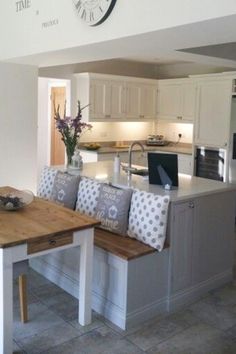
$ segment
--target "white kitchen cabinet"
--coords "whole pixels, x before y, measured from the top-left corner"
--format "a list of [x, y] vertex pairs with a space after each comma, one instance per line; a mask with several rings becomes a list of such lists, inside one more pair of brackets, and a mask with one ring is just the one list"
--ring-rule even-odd
[[193, 160], [192, 155], [182, 154], [178, 154], [178, 169], [179, 173], [187, 174], [192, 175], [193, 173]]
[[112, 119], [112, 117], [119, 118], [124, 118], [124, 89], [122, 81], [118, 81], [95, 79], [91, 79], [90, 88], [90, 98], [89, 100], [91, 108], [90, 113], [90, 120], [102, 119], [104, 121]]
[[152, 120], [156, 118], [157, 85], [155, 80], [144, 79], [98, 74], [82, 73], [84, 74], [75, 74], [76, 80], [76, 98], [80, 100], [82, 105], [83, 106], [89, 103], [89, 107], [84, 112], [84, 118], [88, 121], [105, 121], [109, 122], [114, 121], [139, 121]]
[[158, 119], [169, 121], [178, 122], [182, 122], [186, 123], [189, 122], [193, 122], [195, 116], [196, 98], [196, 84], [189, 79], [184, 80], [174, 79], [172, 80], [160, 80], [158, 83], [158, 95], [157, 112]]
[[195, 144], [209, 146], [226, 147], [228, 143], [230, 126], [231, 102], [232, 79], [223, 79], [213, 80], [207, 79], [209, 80], [203, 80], [198, 82], [197, 110], [196, 119], [194, 139]]

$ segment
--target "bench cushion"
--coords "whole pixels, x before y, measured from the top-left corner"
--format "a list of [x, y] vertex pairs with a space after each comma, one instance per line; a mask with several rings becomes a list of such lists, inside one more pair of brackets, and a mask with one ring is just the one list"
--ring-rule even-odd
[[80, 177], [78, 176], [70, 175], [70, 174], [59, 171], [58, 172], [55, 177], [53, 185], [52, 194], [51, 199], [64, 206], [71, 209], [74, 209], [75, 207], [76, 200]]
[[130, 212], [129, 216], [129, 220], [128, 235], [155, 248], [159, 251], [162, 250], [165, 242], [168, 212], [169, 196], [165, 196], [155, 195], [155, 194], [137, 190], [135, 190], [132, 196]]
[[[106, 230], [95, 228], [95, 233], [94, 242], [96, 246], [119, 257], [128, 261], [129, 260], [133, 259], [150, 254], [157, 251], [153, 248], [135, 239], [118, 235]], [[165, 247], [169, 247], [166, 244]]]
[[42, 171], [40, 177], [37, 193], [37, 197], [38, 196], [42, 198], [50, 200], [52, 195], [52, 191], [55, 178], [58, 172], [57, 170], [47, 166], [45, 166]]
[[101, 184], [100, 192], [96, 209], [96, 213], [95, 218], [101, 221], [101, 227], [112, 232], [122, 235], [127, 235], [128, 221], [129, 212], [132, 193], [132, 189], [123, 189], [108, 185], [109, 184]]
[[83, 214], [93, 217], [95, 216], [96, 208], [99, 194], [101, 183], [97, 182], [95, 179], [91, 179], [86, 177], [82, 177], [79, 186], [79, 188], [77, 197], [76, 210]]

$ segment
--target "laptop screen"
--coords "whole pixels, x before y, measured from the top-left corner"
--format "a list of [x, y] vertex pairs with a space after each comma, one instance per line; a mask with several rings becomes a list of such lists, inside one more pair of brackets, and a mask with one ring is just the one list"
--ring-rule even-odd
[[152, 184], [162, 185], [164, 186], [168, 184], [171, 186], [178, 186], [178, 158], [177, 154], [155, 153], [148, 153], [148, 159], [149, 179], [149, 183]]

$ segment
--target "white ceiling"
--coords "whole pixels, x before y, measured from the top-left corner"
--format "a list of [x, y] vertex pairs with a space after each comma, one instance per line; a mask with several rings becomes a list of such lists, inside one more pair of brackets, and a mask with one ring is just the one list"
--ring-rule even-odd
[[[10, 61], [26, 64], [36, 65], [43, 68], [44, 67], [77, 63], [82, 63], [101, 60], [106, 60], [119, 58], [157, 64], [157, 65], [183, 63], [195, 63], [233, 69], [236, 69], [236, 55], [233, 59], [224, 58], [223, 54], [214, 56], [214, 51], [209, 50], [205, 52], [200, 51], [192, 53], [179, 50], [186, 48], [214, 46], [218, 44], [235, 42], [236, 36], [236, 15], [176, 27], [114, 40], [71, 48], [54, 52], [42, 53], [35, 55], [15, 59]], [[218, 55], [220, 50], [219, 46]]]

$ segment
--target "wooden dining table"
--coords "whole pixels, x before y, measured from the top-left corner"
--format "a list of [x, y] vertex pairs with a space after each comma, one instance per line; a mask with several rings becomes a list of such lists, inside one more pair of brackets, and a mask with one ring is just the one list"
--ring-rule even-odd
[[[92, 285], [93, 251], [94, 227], [100, 223], [96, 220], [64, 207], [58, 204], [35, 197], [31, 204], [16, 211], [8, 211], [0, 210], [0, 354], [13, 354], [13, 267], [14, 263], [32, 258], [78, 246], [78, 251], [80, 255], [80, 266], [79, 273], [80, 278], [79, 293], [79, 306], [78, 321], [82, 326], [91, 323], [91, 301]], [[10, 187], [0, 187], [0, 194], [14, 193], [14, 189]]]

